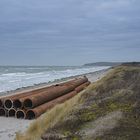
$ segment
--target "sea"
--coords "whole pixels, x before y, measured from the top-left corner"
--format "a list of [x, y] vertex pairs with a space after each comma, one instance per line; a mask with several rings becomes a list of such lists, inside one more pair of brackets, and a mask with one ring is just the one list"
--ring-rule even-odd
[[0, 93], [1, 93], [14, 90], [25, 87], [33, 86], [37, 84], [46, 83], [55, 81], [59, 79], [67, 78], [73, 76], [82, 75], [80, 74], [85, 74], [98, 71], [109, 68], [108, 66], [89, 66], [91, 67], [83, 66], [0, 66]]

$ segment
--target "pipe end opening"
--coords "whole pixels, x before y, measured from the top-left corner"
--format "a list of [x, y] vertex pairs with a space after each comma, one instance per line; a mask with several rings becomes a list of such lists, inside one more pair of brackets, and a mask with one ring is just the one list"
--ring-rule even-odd
[[4, 106], [4, 107], [8, 109], [12, 108], [13, 104], [12, 100], [8, 99], [6, 101], [5, 99]]
[[16, 118], [20, 119], [24, 119], [25, 118], [25, 114], [24, 111], [20, 110], [16, 112]]
[[1, 108], [0, 109], [0, 116], [6, 116], [6, 112], [5, 109]]
[[13, 106], [16, 108], [21, 108], [22, 106], [22, 104], [20, 100], [16, 100], [13, 102]]
[[9, 109], [8, 116], [10, 117], [14, 117], [16, 112], [15, 109], [11, 109], [10, 111]]
[[36, 115], [35, 115], [34, 111], [30, 110], [27, 112], [26, 119], [32, 120], [30, 119], [35, 119]]
[[32, 108], [33, 105], [31, 100], [29, 99], [27, 99], [23, 102], [25, 103], [23, 103], [25, 108]]

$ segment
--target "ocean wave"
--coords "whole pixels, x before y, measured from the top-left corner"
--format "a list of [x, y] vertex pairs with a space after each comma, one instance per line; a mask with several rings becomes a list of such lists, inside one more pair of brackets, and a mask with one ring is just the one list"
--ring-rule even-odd
[[15, 90], [15, 89], [29, 86], [33, 86], [34, 84], [45, 83], [59, 79], [65, 78], [78, 75], [84, 74], [97, 71], [108, 68], [110, 67], [89, 67], [87, 68], [69, 68], [65, 68], [65, 70], [57, 70], [43, 71], [36, 73], [19, 72], [11, 73], [4, 73], [0, 75], [0, 92], [10, 91], [11, 90]]

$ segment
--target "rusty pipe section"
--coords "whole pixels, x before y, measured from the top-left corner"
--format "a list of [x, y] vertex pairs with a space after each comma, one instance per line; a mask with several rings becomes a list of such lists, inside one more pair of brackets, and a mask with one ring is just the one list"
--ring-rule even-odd
[[67, 100], [71, 98], [77, 94], [77, 92], [75, 91], [74, 91], [70, 92], [70, 93], [57, 98], [49, 102], [39, 106], [33, 109], [28, 110], [26, 114], [26, 119], [34, 119], [38, 117], [42, 114], [56, 105], [56, 104], [61, 103], [62, 103]]
[[48, 90], [44, 92], [39, 93], [39, 94], [28, 97], [26, 97], [23, 99], [22, 100], [24, 107], [24, 108], [29, 109], [29, 108], [33, 108], [42, 104], [49, 101], [54, 99], [58, 97], [63, 95], [72, 91], [78, 86], [84, 83], [88, 80], [86, 77], [82, 77], [84, 78], [75, 79], [77, 80], [70, 82], [63, 85], [58, 86]]
[[71, 83], [75, 81], [78, 79], [73, 79], [75, 80], [71, 80], [64, 83], [53, 85], [49, 87], [45, 88], [44, 88], [41, 90], [37, 90], [34, 92], [30, 93], [27, 95], [23, 96], [20, 98], [18, 98], [14, 99], [12, 105], [13, 103], [13, 107], [18, 109], [19, 108], [23, 108], [24, 106], [23, 105], [23, 101], [24, 103], [25, 99], [29, 99], [27, 98], [32, 95], [36, 95], [41, 93], [41, 94], [45, 92], [46, 94], [46, 90], [50, 89], [54, 89], [52, 88], [56, 87], [54, 88], [58, 87], [57, 88], [60, 86], [64, 86], [69, 84], [73, 84]]
[[55, 87], [57, 87], [61, 85], [65, 85], [71, 84], [77, 80], [78, 79], [73, 79], [75, 80], [71, 80], [60, 84], [60, 85], [58, 84], [47, 87], [42, 88], [34, 90], [28, 92], [24, 92], [20, 94], [18, 95], [20, 96], [15, 96], [15, 95], [10, 98], [6, 99], [5, 102], [5, 107], [9, 109], [10, 108], [12, 108], [12, 105], [13, 107], [18, 109], [19, 108], [23, 108], [23, 102], [25, 102], [21, 99], [32, 95], [40, 94], [38, 93], [44, 92], [49, 89], [51, 89]]
[[23, 103], [26, 98], [24, 98], [32, 95], [40, 94], [40, 92], [47, 92], [45, 91], [54, 87], [62, 86], [70, 84], [73, 84], [71, 83], [75, 81], [78, 79], [73, 79], [75, 80], [71, 80], [64, 83], [53, 85], [49, 87], [45, 88], [44, 87], [41, 91], [40, 89], [28, 94], [26, 97], [26, 95], [21, 97], [22, 98], [15, 98], [13, 101], [13, 107], [17, 109], [19, 108], [23, 108]]
[[71, 88], [68, 88], [65, 86], [66, 87], [62, 86], [61, 85], [61, 89], [60, 86], [58, 90], [58, 86], [55, 86], [54, 88], [47, 90], [43, 92], [38, 92], [40, 93], [30, 96], [26, 96], [26, 97], [15, 100], [13, 104], [14, 104], [14, 107], [19, 108], [23, 108], [21, 107], [28, 108], [32, 108], [39, 105], [52, 99], [61, 95], [62, 94], [64, 94], [72, 90]]
[[3, 103], [5, 108], [8, 109], [13, 108], [11, 107], [18, 108], [18, 105], [20, 107], [18, 103], [17, 107], [15, 104], [14, 106], [14, 102], [20, 98], [22, 98], [33, 95], [38, 94], [40, 92], [50, 89], [54, 87], [54, 84], [53, 86], [41, 88], [42, 89], [38, 89], [26, 92], [21, 92], [23, 93], [13, 95], [8, 97], [4, 99], [4, 103]]
[[66, 85], [70, 85], [74, 87], [75, 89], [78, 85], [79, 86], [84, 83], [88, 81], [87, 77], [86, 76], [79, 78], [78, 78], [74, 80], [70, 81], [64, 84]]
[[9, 98], [16, 98], [14, 97], [18, 98], [26, 96], [30, 96], [30, 95], [38, 93], [46, 90], [55, 86], [64, 85], [66, 85], [75, 81], [77, 79], [73, 79], [75, 80], [72, 80], [59, 84], [54, 85], [41, 88], [35, 89], [30, 90], [25, 92], [26, 91], [23, 91], [19, 93], [13, 95], [9, 95], [6, 97], [4, 97], [0, 98], [0, 106], [2, 106], [4, 100], [5, 100]]
[[73, 90], [74, 89], [70, 86], [60, 86], [59, 88], [55, 88], [51, 90], [49, 90], [39, 94], [31, 96], [28, 98], [28, 97], [24, 99], [22, 100], [24, 100], [23, 104], [25, 109], [33, 108], [42, 104], [49, 101], [54, 99], [67, 93]]
[[[47, 87], [36, 89], [31, 90], [26, 92], [22, 92], [18, 94], [9, 96], [5, 98], [2, 99], [5, 101], [1, 102], [3, 101], [0, 101], [0, 105], [1, 107], [4, 103], [4, 107], [7, 109], [9, 109], [13, 107], [16, 108], [22, 108], [22, 104], [23, 105], [19, 100], [21, 98], [22, 98], [33, 95], [38, 94], [41, 92], [43, 92], [54, 87], [56, 87], [60, 85], [58, 84], [59, 85], [54, 85]], [[78, 79], [76, 79], [63, 83], [60, 84], [62, 85], [66, 85], [71, 84], [77, 80]], [[85, 78], [84, 79], [85, 81]]]

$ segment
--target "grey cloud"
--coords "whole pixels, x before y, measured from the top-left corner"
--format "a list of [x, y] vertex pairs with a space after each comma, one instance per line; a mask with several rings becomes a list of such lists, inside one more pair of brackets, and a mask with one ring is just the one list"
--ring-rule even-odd
[[[114, 50], [118, 51], [117, 47], [125, 51], [130, 48], [133, 49], [139, 48], [140, 42], [139, 38], [140, 34], [140, 7], [139, 9], [140, 1], [138, 0], [85, 0], [42, 0], [38, 1], [30, 0], [1, 0], [0, 3], [0, 51], [1, 59], [6, 59], [6, 55], [12, 55], [12, 57], [14, 53], [21, 53], [21, 51], [25, 49], [27, 51], [36, 53], [32, 57], [36, 56], [37, 51], [40, 55], [46, 53], [46, 59], [50, 58], [52, 52], [58, 55], [63, 56], [66, 60], [71, 59], [71, 63], [79, 63], [83, 60], [80, 58], [75, 62], [74, 60], [78, 54], [83, 55], [90, 54], [88, 59], [86, 55], [86, 59], [92, 61], [92, 55], [93, 51], [98, 51], [93, 53], [98, 55], [106, 50], [105, 56], [107, 55], [108, 59], [112, 57], [111, 53], [114, 53]], [[72, 52], [74, 56], [73, 58], [67, 58], [69, 52]], [[96, 55], [96, 59], [93, 57], [97, 61], [101, 59]], [[129, 59], [134, 58], [132, 53], [129, 57]], [[10, 50], [7, 52], [3, 51], [5, 50]], [[54, 63], [56, 59], [54, 59], [52, 63]], [[40, 62], [45, 57], [44, 55]], [[61, 61], [64, 59], [60, 57]], [[9, 61], [7, 57], [7, 64]], [[137, 60], [140, 59], [138, 56]]]

